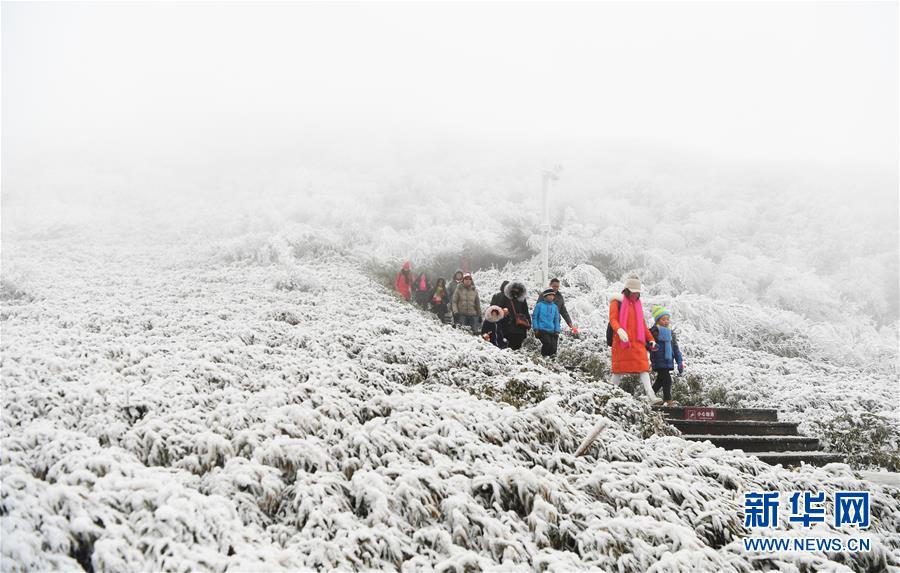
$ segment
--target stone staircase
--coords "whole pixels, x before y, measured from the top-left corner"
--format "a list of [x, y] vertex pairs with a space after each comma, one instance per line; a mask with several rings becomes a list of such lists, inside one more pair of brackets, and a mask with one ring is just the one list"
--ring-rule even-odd
[[662, 414], [666, 422], [680, 430], [684, 439], [695, 441], [708, 441], [719, 447], [745, 451], [772, 465], [797, 466], [803, 463], [819, 466], [834, 462], [844, 462], [844, 455], [821, 451], [819, 439], [799, 435], [796, 423], [778, 421], [777, 409], [710, 408], [690, 407], [653, 407]]

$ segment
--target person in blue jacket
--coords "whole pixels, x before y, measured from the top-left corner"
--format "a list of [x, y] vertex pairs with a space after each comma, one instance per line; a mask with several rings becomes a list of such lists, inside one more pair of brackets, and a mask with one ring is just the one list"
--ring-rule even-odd
[[674, 331], [670, 328], [670, 322], [671, 316], [669, 311], [660, 305], [654, 305], [650, 311], [655, 324], [650, 331], [657, 343], [657, 349], [650, 354], [651, 367], [656, 373], [656, 381], [652, 387], [653, 393], [663, 390], [663, 400], [658, 400], [655, 405], [665, 404], [667, 406], [673, 406], [671, 391], [672, 383], [671, 372], [677, 364], [678, 373], [682, 374], [684, 370], [683, 357], [679, 348]]
[[532, 314], [532, 326], [535, 336], [542, 342], [541, 355], [547, 357], [554, 356], [557, 352], [560, 327], [560, 312], [555, 302], [556, 290], [549, 288], [542, 292], [542, 298], [536, 305]]

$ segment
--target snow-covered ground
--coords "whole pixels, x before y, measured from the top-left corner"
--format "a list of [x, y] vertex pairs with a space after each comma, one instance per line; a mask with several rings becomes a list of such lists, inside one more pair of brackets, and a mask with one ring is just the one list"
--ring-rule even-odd
[[[587, 263], [562, 267], [571, 312], [586, 331], [581, 340], [565, 339], [558, 362], [543, 362], [532, 352], [501, 352], [404, 304], [380, 284], [394, 261], [393, 252], [413, 243], [425, 265], [443, 250], [459, 255], [461, 234], [496, 245], [497, 237], [475, 221], [443, 231], [424, 219], [402, 233], [364, 225], [365, 208], [330, 221], [251, 229], [231, 237], [102, 235], [72, 227], [5, 242], [2, 324], [2, 565], [4, 570], [181, 570], [380, 569], [423, 570], [808, 571], [880, 570], [900, 566], [900, 488], [865, 480], [845, 464], [785, 471], [745, 455], [683, 440], [631, 395], [604, 383], [606, 298], [620, 278]], [[776, 324], [767, 324], [759, 306], [729, 300], [727, 314], [745, 319], [735, 330], [713, 310], [723, 305], [707, 294], [662, 292], [648, 282], [648, 294], [673, 309], [690, 371], [729, 390], [743, 405], [777, 407], [809, 428], [822, 416], [868, 409], [896, 424], [896, 369], [817, 359], [832, 350], [832, 340], [808, 337], [809, 317], [783, 309]], [[749, 555], [741, 547], [743, 491], [760, 490], [872, 490], [871, 553]], [[533, 263], [525, 258], [503, 270], [487, 269], [475, 274], [485, 299], [508, 274], [528, 279]], [[572, 453], [601, 414], [612, 422], [586, 456], [578, 459]], [[840, 535], [829, 523], [808, 530], [783, 522], [780, 535]], [[414, 242], [430, 233], [450, 240]], [[785, 339], [768, 336], [773, 328], [784, 329]]]

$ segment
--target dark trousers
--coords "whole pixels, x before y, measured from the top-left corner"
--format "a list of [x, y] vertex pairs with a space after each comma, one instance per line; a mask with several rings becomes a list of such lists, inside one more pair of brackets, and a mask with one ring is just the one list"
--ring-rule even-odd
[[432, 303], [432, 311], [440, 318], [442, 322], [446, 323], [450, 321], [447, 317], [448, 305], [445, 303], [440, 304], [436, 304]]
[[481, 326], [480, 321], [480, 317], [476, 315], [470, 315], [458, 314], [457, 316], [458, 324], [465, 328], [470, 328], [472, 332], [478, 334], [480, 330]]
[[514, 331], [506, 335], [508, 342], [508, 347], [513, 350], [517, 350], [521, 348], [525, 339], [527, 334], [520, 331]]
[[542, 344], [541, 353], [542, 356], [551, 356], [555, 355], [557, 351], [559, 334], [545, 331], [541, 331], [538, 337]]
[[666, 402], [672, 400], [671, 390], [672, 384], [671, 372], [667, 369], [659, 369], [654, 370], [657, 374], [656, 380], [652, 388], [654, 393], [658, 392], [661, 388], [663, 391], [663, 398]]

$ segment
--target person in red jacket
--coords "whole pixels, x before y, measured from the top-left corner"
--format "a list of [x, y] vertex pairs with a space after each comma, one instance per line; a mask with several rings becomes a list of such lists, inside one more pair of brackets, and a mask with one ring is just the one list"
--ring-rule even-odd
[[403, 265], [401, 270], [397, 275], [395, 281], [395, 287], [397, 291], [405, 300], [409, 301], [411, 297], [413, 280], [410, 263], [407, 260]]
[[656, 342], [646, 324], [640, 299], [641, 283], [637, 276], [632, 275], [626, 281], [622, 293], [613, 295], [609, 309], [609, 322], [614, 333], [612, 351], [612, 384], [619, 385], [624, 374], [635, 373], [639, 375], [646, 394], [650, 400], [654, 400], [655, 396], [650, 383], [649, 370], [648, 347], [652, 350], [656, 350]]

